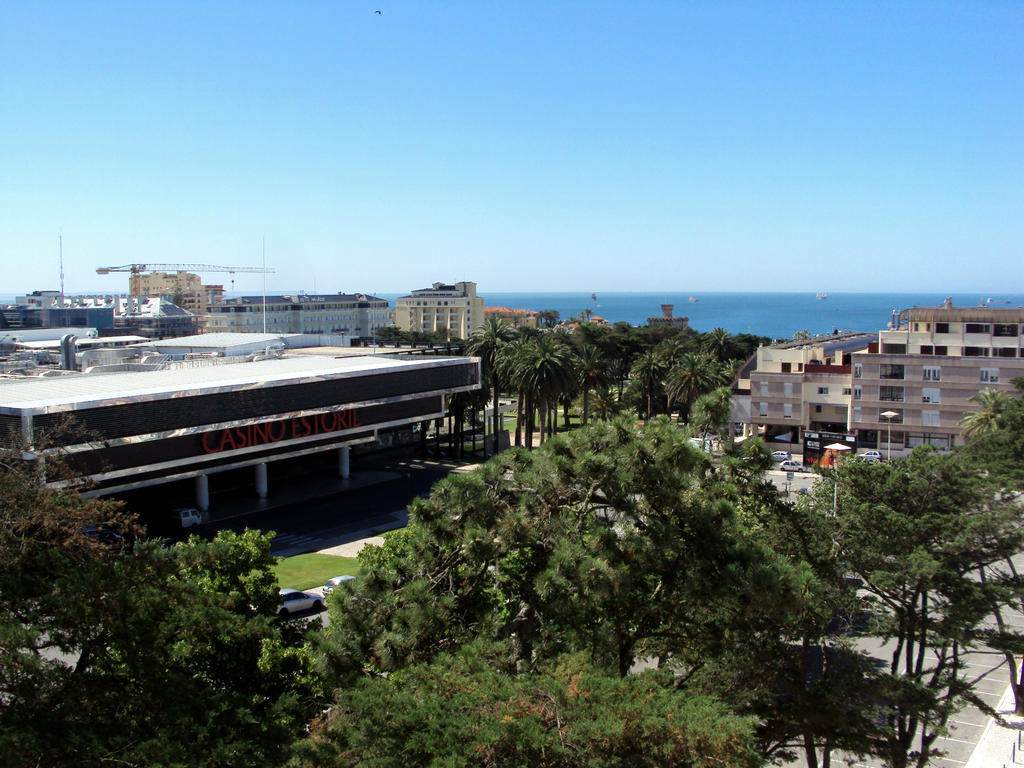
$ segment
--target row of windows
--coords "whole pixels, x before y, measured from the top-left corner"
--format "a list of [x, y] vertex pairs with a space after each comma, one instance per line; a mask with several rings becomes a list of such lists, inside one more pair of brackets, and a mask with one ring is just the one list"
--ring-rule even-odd
[[[1017, 324], [964, 323], [963, 328], [964, 333], [973, 334], [990, 334], [1000, 337], [1014, 337], [1020, 335], [1022, 331]], [[950, 333], [950, 322], [939, 322], [935, 324], [934, 332], [940, 334]], [[927, 332], [931, 330], [930, 323], [914, 322], [914, 332]]]
[[[906, 367], [902, 364], [879, 364], [879, 378], [890, 380], [901, 380], [906, 379]], [[999, 379], [999, 368], [979, 368], [979, 381], [983, 383], [997, 383]], [[941, 381], [941, 366], [923, 366], [922, 371], [922, 381]], [[863, 365], [856, 362], [853, 366], [853, 379], [863, 379]]]
[[[1011, 358], [1024, 357], [1024, 353], [1019, 353], [1017, 347], [1000, 347], [964, 346], [953, 349], [959, 349], [959, 355], [966, 357], [996, 357]], [[925, 356], [949, 356], [949, 346], [933, 345], [920, 345], [917, 354]], [[906, 344], [884, 343], [881, 349], [882, 354], [906, 354], [908, 349]]]

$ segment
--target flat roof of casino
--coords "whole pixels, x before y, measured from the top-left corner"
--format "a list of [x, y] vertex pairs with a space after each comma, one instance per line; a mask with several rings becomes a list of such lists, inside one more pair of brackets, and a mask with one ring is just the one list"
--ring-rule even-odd
[[17, 379], [0, 379], [0, 413], [15, 413], [26, 409], [58, 411], [122, 403], [131, 399], [157, 400], [199, 395], [215, 392], [250, 389], [302, 383], [311, 379], [328, 380], [362, 375], [463, 364], [478, 358], [457, 357], [391, 358], [380, 355], [358, 357], [334, 358], [305, 356], [197, 367], [189, 367], [155, 371], [73, 375]]

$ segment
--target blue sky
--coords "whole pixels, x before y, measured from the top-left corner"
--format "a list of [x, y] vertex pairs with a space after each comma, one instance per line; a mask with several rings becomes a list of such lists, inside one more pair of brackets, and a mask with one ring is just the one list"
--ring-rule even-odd
[[[1024, 4], [1015, 2], [697, 3], [668, 2], [419, 3], [372, 0], [368, 2], [223, 3], [6, 3], [0, 11], [0, 246], [5, 294], [58, 286], [57, 233], [63, 232], [66, 291], [125, 291], [125, 276], [96, 276], [95, 267], [141, 261], [259, 266], [265, 237], [270, 290], [398, 292], [440, 281], [474, 280], [486, 291], [602, 291], [795, 290], [1024, 292]], [[260, 290], [260, 276], [235, 275], [236, 290]], [[207, 281], [229, 283], [231, 276], [210, 274]]]

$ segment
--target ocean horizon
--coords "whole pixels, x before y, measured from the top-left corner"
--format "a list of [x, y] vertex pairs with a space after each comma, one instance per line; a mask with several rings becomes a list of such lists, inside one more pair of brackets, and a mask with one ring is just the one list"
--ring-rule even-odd
[[[834, 330], [874, 332], [885, 329], [899, 311], [916, 306], [938, 306], [947, 298], [952, 298], [954, 306], [1024, 306], [1024, 294], [992, 295], [926, 293], [828, 293], [827, 298], [820, 299], [812, 292], [707, 292], [691, 293], [637, 292], [591, 293], [587, 292], [491, 292], [479, 292], [488, 307], [504, 306], [515, 309], [557, 310], [561, 319], [568, 319], [588, 310], [610, 323], [626, 322], [632, 325], [645, 325], [648, 317], [661, 316], [661, 304], [674, 304], [674, 316], [687, 317], [690, 328], [704, 332], [720, 327], [734, 334], [747, 333], [779, 339], [791, 338], [795, 333], [805, 330], [812, 334], [827, 334]], [[395, 299], [409, 292], [374, 294], [394, 304]]]

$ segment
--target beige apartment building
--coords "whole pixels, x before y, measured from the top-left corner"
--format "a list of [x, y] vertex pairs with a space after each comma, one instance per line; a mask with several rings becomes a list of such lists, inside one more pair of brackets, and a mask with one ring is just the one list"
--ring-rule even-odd
[[983, 390], [1015, 391], [1011, 379], [1024, 375], [1024, 308], [994, 307], [955, 308], [948, 299], [942, 307], [917, 307], [901, 311], [890, 328], [874, 334], [843, 334], [762, 347], [745, 367], [735, 385], [736, 413], [744, 415], [744, 434], [760, 434], [770, 443], [780, 438], [791, 443], [814, 444], [814, 435], [820, 434], [824, 441], [855, 436], [858, 449], [874, 448], [898, 457], [923, 444], [946, 450], [960, 442], [960, 420], [977, 406], [969, 400]]
[[848, 333], [759, 347], [751, 364], [745, 365], [747, 381], [739, 381], [738, 396], [742, 397], [745, 390], [749, 391], [749, 423], [745, 433], [754, 434], [754, 427], [770, 442], [778, 438], [790, 443], [800, 442], [804, 431], [810, 430], [831, 433], [846, 433], [848, 429], [849, 403], [852, 391], [852, 368], [851, 357], [855, 352], [866, 349], [876, 338], [873, 334]]
[[984, 390], [1015, 391], [1011, 379], [1024, 375], [1021, 341], [1024, 330], [1024, 308], [982, 306], [957, 309], [948, 299], [942, 307], [916, 307], [900, 312], [895, 328], [879, 332], [877, 342], [853, 357], [850, 427], [856, 431], [861, 446], [890, 450], [894, 456], [908, 453], [914, 446], [928, 444], [944, 450], [960, 442], [960, 421], [966, 413], [978, 408], [969, 399]]
[[484, 300], [476, 295], [476, 282], [460, 282], [450, 285], [435, 282], [431, 288], [415, 290], [408, 295], [398, 298], [393, 314], [394, 324], [401, 330], [427, 332], [446, 332], [449, 338], [466, 339], [475, 330], [485, 324]]

